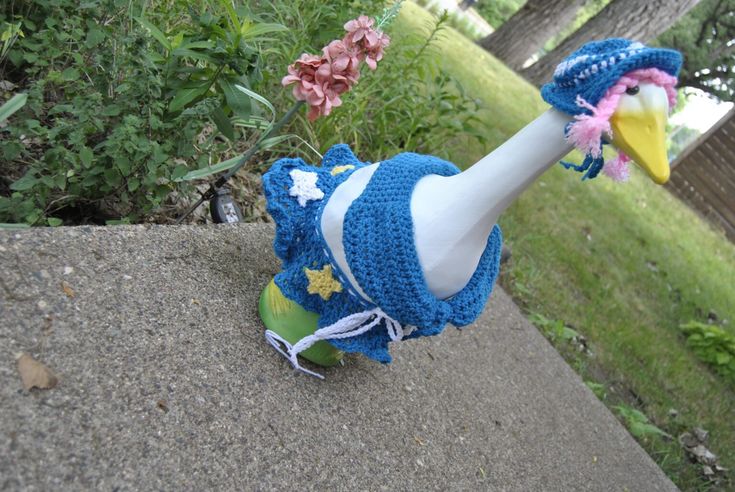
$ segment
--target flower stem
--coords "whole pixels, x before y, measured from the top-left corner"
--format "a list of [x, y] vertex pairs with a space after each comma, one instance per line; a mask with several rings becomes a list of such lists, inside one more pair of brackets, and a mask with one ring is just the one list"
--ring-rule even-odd
[[416, 62], [418, 62], [428, 48], [438, 37], [439, 32], [446, 28], [445, 24], [449, 18], [448, 10], [444, 10], [436, 21], [430, 34], [422, 44], [418, 51], [410, 61], [406, 67], [405, 70], [412, 68]]
[[253, 146], [248, 149], [241, 157], [237, 163], [225, 174], [212, 183], [209, 188], [191, 208], [175, 221], [179, 224], [206, 200], [210, 199], [222, 186], [248, 162], [259, 149], [260, 144], [266, 139], [279, 131], [285, 124], [289, 122], [304, 103], [304, 101], [297, 101], [282, 118], [277, 121], [269, 130], [260, 136]]
[[389, 25], [398, 14], [402, 6], [403, 0], [397, 0], [394, 5], [390, 8], [386, 8], [383, 10], [383, 14], [377, 21], [376, 30], [381, 30]]
[[215, 182], [215, 186], [220, 187], [243, 167], [255, 153], [259, 149], [259, 145], [266, 139], [275, 134], [287, 123], [288, 123], [304, 103], [304, 101], [297, 101], [282, 118], [273, 125], [270, 130], [263, 134], [261, 136], [251, 148], [246, 151], [236, 165], [232, 167], [229, 171]]

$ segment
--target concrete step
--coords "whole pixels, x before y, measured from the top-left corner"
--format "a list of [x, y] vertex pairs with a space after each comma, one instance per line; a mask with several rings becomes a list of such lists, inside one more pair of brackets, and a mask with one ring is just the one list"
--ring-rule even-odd
[[[325, 382], [295, 372], [265, 341], [256, 308], [259, 293], [279, 268], [271, 249], [273, 228], [263, 224], [231, 226], [152, 226], [86, 227], [0, 231], [0, 490], [152, 490], [253, 489], [364, 490], [676, 490], [663, 473], [521, 313], [505, 292], [498, 287], [478, 323], [462, 331], [450, 328], [437, 337], [393, 344], [394, 363], [385, 366], [359, 356], [348, 356], [345, 366], [325, 370]], [[23, 390], [13, 354], [29, 352], [56, 372], [61, 380], [53, 390]]]

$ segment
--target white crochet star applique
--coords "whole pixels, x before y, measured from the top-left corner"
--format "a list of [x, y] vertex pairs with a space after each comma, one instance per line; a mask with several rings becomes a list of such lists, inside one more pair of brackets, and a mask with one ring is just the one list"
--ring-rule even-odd
[[316, 184], [318, 176], [315, 172], [308, 172], [295, 169], [289, 173], [294, 184], [289, 190], [289, 195], [297, 198], [298, 202], [301, 207], [306, 207], [308, 200], [321, 200], [324, 196], [323, 191], [318, 188]]

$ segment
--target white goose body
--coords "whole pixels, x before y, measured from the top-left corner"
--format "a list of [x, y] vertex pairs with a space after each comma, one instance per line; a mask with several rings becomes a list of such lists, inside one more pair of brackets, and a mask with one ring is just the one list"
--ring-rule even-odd
[[[564, 139], [564, 126], [570, 121], [570, 117], [552, 109], [543, 114], [490, 154], [462, 173], [447, 177], [432, 175], [422, 178], [417, 184], [411, 197], [411, 213], [414, 225], [414, 239], [421, 267], [430, 291], [438, 298], [445, 299], [457, 293], [468, 283], [478, 264], [492, 229], [503, 210], [542, 173], [570, 151], [571, 147]], [[369, 300], [355, 280], [347, 262], [342, 241], [344, 217], [353, 201], [360, 197], [380, 162], [358, 170], [336, 189], [325, 207], [321, 221], [322, 234], [337, 264], [360, 294]]]
[[564, 128], [571, 117], [552, 109], [540, 116], [491, 153], [463, 172], [450, 177], [428, 176], [418, 182], [411, 199], [411, 211], [414, 224], [415, 244], [421, 266], [430, 291], [440, 299], [448, 298], [460, 291], [470, 280], [486, 247], [488, 237], [502, 212], [545, 171], [570, 151], [572, 146], [564, 140]]
[[[544, 172], [572, 150], [573, 145], [565, 140], [565, 128], [573, 117], [551, 108], [525, 127], [491, 153], [466, 170], [453, 176], [429, 175], [418, 181], [412, 194], [410, 206], [414, 229], [414, 241], [421, 268], [430, 292], [439, 299], [446, 299], [458, 293], [470, 280], [486, 247], [488, 238], [501, 213]], [[347, 262], [342, 241], [344, 218], [352, 202], [362, 194], [380, 163], [375, 163], [358, 170], [336, 189], [325, 207], [320, 224], [323, 236], [337, 264], [361, 296], [371, 302], [355, 280]], [[622, 96], [619, 106], [619, 113], [635, 120], [637, 115], [652, 114], [666, 115], [668, 111], [665, 91], [660, 87], [650, 84], [641, 84], [640, 94]], [[637, 130], [644, 139], [655, 139], [653, 134], [646, 135], [652, 129], [644, 125]], [[662, 142], [657, 148], [657, 159], [667, 164]]]

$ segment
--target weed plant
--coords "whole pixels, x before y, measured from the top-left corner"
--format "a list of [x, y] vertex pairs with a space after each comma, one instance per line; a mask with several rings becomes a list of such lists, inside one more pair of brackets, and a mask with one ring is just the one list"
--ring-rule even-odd
[[735, 336], [721, 327], [695, 321], [691, 321], [680, 326], [687, 339], [687, 344], [700, 359], [731, 384], [735, 385]]

